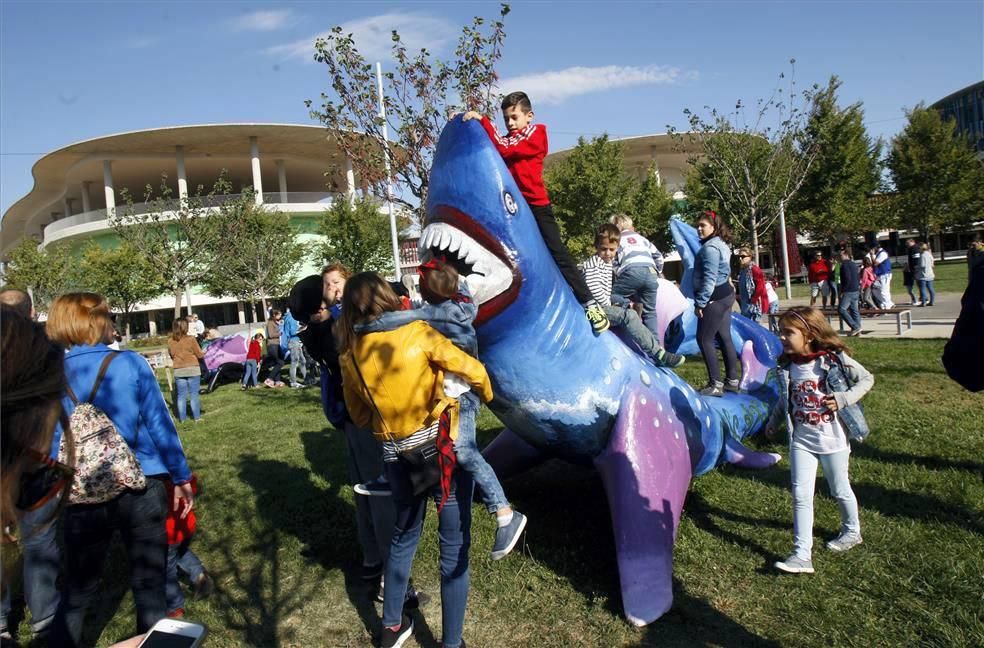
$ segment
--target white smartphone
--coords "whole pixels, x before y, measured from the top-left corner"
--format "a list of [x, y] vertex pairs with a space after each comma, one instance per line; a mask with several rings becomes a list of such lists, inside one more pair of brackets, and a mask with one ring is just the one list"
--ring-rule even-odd
[[207, 633], [205, 626], [196, 623], [173, 619], [162, 619], [153, 626], [139, 645], [140, 648], [196, 648], [201, 646]]

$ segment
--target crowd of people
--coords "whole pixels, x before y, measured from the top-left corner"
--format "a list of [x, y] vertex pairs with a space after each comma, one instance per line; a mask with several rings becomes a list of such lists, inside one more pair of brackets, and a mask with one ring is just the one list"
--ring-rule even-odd
[[[473, 489], [497, 524], [490, 557], [498, 561], [516, 549], [529, 522], [512, 504], [475, 442], [479, 406], [494, 399], [491, 379], [480, 361], [475, 322], [478, 308], [451, 262], [433, 257], [419, 268], [419, 301], [373, 272], [354, 274], [337, 262], [293, 286], [285, 312], [273, 308], [263, 327], [249, 338], [242, 389], [258, 387], [261, 368], [268, 388], [281, 387], [284, 363], [293, 389], [320, 380], [323, 415], [346, 437], [349, 480], [355, 492], [355, 533], [362, 555], [362, 577], [378, 583], [384, 648], [401, 647], [414, 631], [410, 611], [421, 603], [410, 575], [429, 500], [437, 509], [443, 648], [462, 647], [469, 581]], [[112, 535], [119, 530], [128, 559], [138, 633], [146, 632], [158, 619], [184, 615], [183, 577], [196, 595], [208, 595], [212, 580], [189, 545], [195, 531], [196, 482], [153, 370], [138, 353], [112, 350], [113, 328], [107, 300], [93, 293], [64, 294], [52, 303], [45, 328], [35, 323], [28, 295], [7, 290], [2, 297], [3, 488], [0, 511], [5, 543], [18, 543], [24, 558], [24, 590], [33, 632], [57, 646], [80, 645], [85, 616], [96, 595]], [[770, 433], [783, 421], [789, 428], [794, 549], [776, 568], [790, 573], [812, 573], [812, 505], [816, 472], [820, 464], [841, 511], [842, 531], [825, 546], [843, 552], [862, 543], [857, 501], [848, 478], [849, 439], [863, 440], [868, 430], [857, 401], [872, 387], [874, 377], [856, 362], [815, 304], [839, 303], [853, 334], [859, 334], [858, 302], [872, 300], [881, 308], [891, 308], [891, 259], [875, 246], [859, 268], [845, 249], [834, 264], [818, 252], [810, 263], [811, 307], [789, 308], [777, 321], [783, 350], [778, 369], [781, 399], [767, 426]], [[509, 134], [501, 137], [487, 117], [468, 112], [463, 118], [480, 120], [530, 205], [545, 242], [582, 306], [594, 334], [619, 326], [657, 366], [676, 368], [685, 360], [661, 345], [656, 306], [663, 259], [655, 245], [635, 230], [631, 216], [617, 213], [596, 228], [595, 255], [578, 267], [562, 243], [541, 176], [547, 136], [524, 93], [512, 93], [501, 104]], [[741, 367], [731, 334], [733, 305], [753, 320], [778, 309], [778, 299], [748, 248], [739, 249], [737, 283], [732, 278], [731, 232], [723, 216], [706, 211], [695, 218], [700, 242], [693, 273], [697, 341], [709, 378], [699, 393], [714, 398], [741, 391]], [[203, 323], [194, 317], [175, 319], [168, 343], [176, 384], [178, 421], [199, 421]], [[909, 242], [908, 268], [925, 307], [935, 304], [933, 257], [927, 246]], [[112, 470], [97, 469], [93, 456], [112, 452]], [[65, 542], [56, 543], [54, 519], [59, 518]], [[63, 557], [64, 587], [55, 586]], [[4, 622], [9, 605], [9, 587], [4, 587]]]

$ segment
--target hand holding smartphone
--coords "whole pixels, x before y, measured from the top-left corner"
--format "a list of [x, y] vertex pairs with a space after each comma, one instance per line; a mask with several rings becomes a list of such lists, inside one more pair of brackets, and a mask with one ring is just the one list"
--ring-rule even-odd
[[207, 633], [205, 626], [197, 623], [174, 619], [162, 619], [153, 626], [139, 645], [139, 648], [197, 648], [201, 646]]

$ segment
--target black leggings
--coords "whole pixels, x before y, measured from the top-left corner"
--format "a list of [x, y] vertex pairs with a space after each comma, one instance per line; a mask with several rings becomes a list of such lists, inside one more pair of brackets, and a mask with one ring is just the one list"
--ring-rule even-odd
[[[718, 340], [724, 355], [725, 370], [727, 379], [732, 380], [739, 378], [738, 360], [731, 334], [731, 310], [735, 302], [735, 291], [726, 284], [728, 293], [708, 303], [698, 321], [696, 338], [708, 371], [710, 381], [721, 381], [720, 372], [714, 338]], [[724, 293], [725, 289], [720, 286], [714, 291]]]
[[576, 299], [583, 305], [590, 304], [594, 300], [581, 272], [560, 236], [559, 227], [553, 214], [552, 205], [542, 205], [530, 206], [541, 234], [551, 255], [565, 279], [574, 292]]

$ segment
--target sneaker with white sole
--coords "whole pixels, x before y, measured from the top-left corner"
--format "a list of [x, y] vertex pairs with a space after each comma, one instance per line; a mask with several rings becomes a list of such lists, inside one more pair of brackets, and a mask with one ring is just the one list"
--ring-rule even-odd
[[497, 528], [495, 540], [491, 554], [491, 560], [499, 560], [503, 558], [511, 552], [520, 538], [524, 530], [527, 523], [527, 517], [517, 511], [513, 511], [513, 517], [509, 524]]
[[602, 307], [597, 304], [593, 304], [585, 308], [585, 314], [591, 326], [595, 336], [599, 336], [610, 327], [610, 323]]
[[810, 574], [814, 573], [814, 569], [810, 560], [804, 560], [799, 558], [793, 554], [782, 561], [778, 561], [773, 565], [780, 570], [789, 573], [805, 573]]
[[826, 546], [829, 550], [837, 552], [844, 552], [849, 550], [854, 547], [863, 543], [862, 537], [858, 533], [843, 532], [838, 537], [827, 542]]
[[389, 482], [381, 478], [377, 478], [367, 482], [354, 485], [353, 490], [358, 494], [366, 496], [390, 496], [392, 492]]
[[381, 648], [398, 648], [404, 645], [407, 640], [411, 635], [413, 630], [413, 622], [411, 618], [406, 615], [402, 615], [400, 628], [393, 630], [383, 627], [380, 640], [380, 644]]
[[676, 368], [684, 364], [686, 360], [685, 356], [661, 349], [656, 354], [655, 359], [660, 366], [671, 368]]

